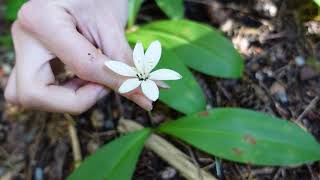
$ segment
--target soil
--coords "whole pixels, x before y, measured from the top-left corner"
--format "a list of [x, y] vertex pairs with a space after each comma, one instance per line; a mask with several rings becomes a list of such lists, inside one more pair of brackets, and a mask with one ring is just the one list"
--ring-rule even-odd
[[[317, 9], [310, 1], [256, 0], [219, 1], [215, 0], [185, 0], [187, 18], [210, 25], [222, 31], [233, 43], [245, 59], [245, 70], [244, 77], [239, 80], [231, 80], [211, 77], [197, 72], [193, 72], [204, 91], [206, 95], [208, 104], [212, 107], [241, 107], [268, 113], [293, 122], [304, 128], [320, 142], [320, 23], [317, 19]], [[0, 178], [5, 175], [11, 179], [64, 179], [71, 173], [74, 166], [73, 156], [67, 127], [69, 123], [62, 114], [58, 114], [27, 110], [20, 107], [10, 105], [4, 101], [3, 90], [9, 74], [12, 68], [14, 57], [13, 49], [7, 46], [0, 45]], [[151, 126], [148, 114], [139, 107], [114, 93], [110, 93], [87, 112], [79, 116], [74, 117], [81, 147], [81, 151], [84, 157], [92, 153], [100, 146], [109, 142], [119, 135], [116, 129], [118, 119], [122, 117], [133, 119], [146, 126]], [[320, 162], [292, 167], [270, 167], [236, 163], [210, 156], [196, 149], [168, 137], [180, 150], [194, 157], [200, 167], [204, 167], [216, 177], [222, 179], [320, 179]], [[150, 151], [145, 148], [137, 165], [133, 180], [149, 179], [170, 179], [174, 180], [183, 179], [178, 172]], [[146, 1], [143, 6], [137, 22], [142, 23], [157, 19], [162, 19], [166, 17], [152, 1]], [[155, 123], [158, 124], [166, 120], [182, 116], [182, 114], [170, 109], [158, 101], [153, 111]], [[0, 14], [0, 36], [10, 33], [10, 25]], [[0, 4], [2, 13], [4, 4]]]

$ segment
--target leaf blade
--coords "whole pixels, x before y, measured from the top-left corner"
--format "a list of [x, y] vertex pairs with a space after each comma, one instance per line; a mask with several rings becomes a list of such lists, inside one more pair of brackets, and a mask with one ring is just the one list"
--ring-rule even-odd
[[143, 0], [129, 0], [128, 3], [128, 28], [130, 28], [135, 24], [136, 18], [143, 2]]
[[196, 114], [171, 122], [161, 125], [158, 130], [163, 133], [170, 134], [183, 140], [206, 152], [226, 159], [244, 163], [252, 163], [258, 165], [290, 165], [310, 162], [320, 159], [320, 146], [313, 137], [294, 124], [280, 119], [265, 115], [265, 114], [247, 110], [235, 108], [219, 108], [210, 111]]
[[156, 2], [158, 6], [169, 18], [174, 19], [182, 19], [184, 16], [184, 7], [183, 0], [173, 0], [175, 1], [169, 0], [156, 0]]
[[165, 20], [163, 21], [157, 21], [140, 27], [135, 33], [156, 37], [164, 42], [163, 46], [175, 52], [186, 65], [196, 70], [212, 76], [228, 78], [238, 78], [242, 76], [244, 65], [243, 60], [239, 53], [234, 48], [231, 42], [227, 39], [219, 32], [208, 26], [187, 20]]
[[82, 163], [80, 167], [73, 172], [68, 178], [68, 180], [89, 179], [95, 180], [108, 179], [113, 180], [122, 179], [126, 179], [130, 180], [135, 168], [135, 164], [143, 147], [145, 139], [150, 135], [150, 129], [145, 129], [140, 131], [139, 131], [128, 134], [115, 140], [101, 148], [94, 154], [90, 156]]
[[12, 49], [13, 44], [11, 35], [3, 35], [5, 36], [0, 36], [0, 45], [8, 49]]
[[205, 96], [201, 88], [197, 82], [193, 75], [188, 69], [182, 62], [178, 60], [177, 56], [173, 53], [164, 49], [162, 59], [158, 65], [156, 69], [167, 68], [174, 70], [178, 72], [182, 75], [182, 79], [175, 81], [166, 81], [170, 87], [170, 89], [160, 89], [160, 100], [171, 107], [185, 114], [189, 114], [205, 110], [206, 103]]
[[5, 10], [4, 14], [6, 19], [10, 21], [12, 21], [16, 20], [17, 16], [17, 13], [20, 8], [26, 1], [24, 0], [6, 0], [5, 3], [6, 7], [5, 5]]

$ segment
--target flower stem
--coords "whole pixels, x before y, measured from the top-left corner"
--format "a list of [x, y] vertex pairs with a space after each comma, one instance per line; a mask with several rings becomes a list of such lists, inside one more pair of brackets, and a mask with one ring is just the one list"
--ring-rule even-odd
[[151, 126], [154, 127], [155, 125], [153, 116], [151, 111], [148, 111], [148, 114], [150, 121]]

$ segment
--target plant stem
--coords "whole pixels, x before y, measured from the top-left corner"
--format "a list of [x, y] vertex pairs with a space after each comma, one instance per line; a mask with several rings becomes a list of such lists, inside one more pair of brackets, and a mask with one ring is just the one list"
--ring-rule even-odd
[[221, 170], [221, 166], [220, 159], [221, 158], [215, 157], [215, 164], [217, 176], [220, 177], [222, 176]]
[[[199, 177], [199, 168], [195, 166], [192, 162], [191, 158], [163, 138], [153, 133], [145, 143], [145, 147], [151, 150], [164, 160], [169, 164], [179, 171], [182, 176], [189, 180], [215, 180], [217, 179], [206, 171], [200, 168], [200, 172], [201, 176]], [[135, 122], [131, 120], [126, 120], [122, 119], [119, 121], [118, 130], [122, 133], [126, 133], [135, 131], [143, 129], [144, 127]]]
[[64, 114], [64, 115], [68, 122], [68, 129], [71, 142], [72, 149], [73, 153], [73, 157], [75, 162], [75, 168], [78, 168], [80, 166], [82, 159], [81, 150], [79, 140], [77, 133], [77, 131], [75, 127], [75, 122], [71, 115], [68, 114]]
[[154, 127], [155, 125], [153, 118], [152, 112], [150, 111], [148, 111], [148, 114], [150, 121], [151, 126]]

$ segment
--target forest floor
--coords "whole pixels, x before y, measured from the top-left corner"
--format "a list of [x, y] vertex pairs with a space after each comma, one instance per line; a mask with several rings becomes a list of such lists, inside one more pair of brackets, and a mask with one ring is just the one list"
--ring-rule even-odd
[[[244, 77], [239, 80], [229, 80], [209, 77], [203, 74], [194, 72], [197, 79], [207, 96], [207, 103], [213, 107], [242, 107], [268, 113], [294, 122], [311, 133], [320, 141], [320, 22], [316, 22], [317, 9], [309, 3], [296, 0], [285, 1], [279, 0], [242, 0], [232, 1], [202, 0], [185, 0], [187, 18], [208, 24], [224, 32], [243, 56], [245, 60], [245, 70]], [[3, 90], [13, 64], [14, 53], [12, 48], [0, 45], [0, 178], [5, 176], [14, 179], [64, 179], [71, 173], [74, 164], [68, 129], [68, 122], [62, 114], [47, 113], [27, 110], [5, 103], [3, 96]], [[107, 143], [119, 135], [116, 129], [117, 123], [120, 117], [132, 119], [146, 126], [150, 126], [150, 121], [148, 113], [122, 97], [111, 93], [87, 112], [80, 116], [74, 117], [81, 146], [81, 151], [84, 157], [92, 153], [102, 145]], [[193, 154], [200, 167], [204, 167], [216, 177], [221, 179], [320, 179], [320, 162], [293, 167], [269, 167], [235, 163], [225, 160], [220, 161], [220, 167], [216, 167], [218, 159], [186, 145], [169, 138], [169, 140], [187, 154]], [[183, 179], [178, 172], [146, 148], [141, 156], [134, 175], [134, 180], [151, 179]], [[153, 2], [148, 1], [144, 4], [138, 19], [140, 23], [165, 17]], [[155, 122], [159, 123], [169, 119], [181, 116], [181, 114], [170, 109], [158, 101], [153, 112]], [[0, 35], [6, 34], [10, 32], [9, 24], [0, 17]]]

